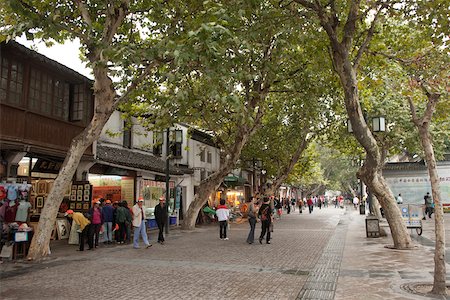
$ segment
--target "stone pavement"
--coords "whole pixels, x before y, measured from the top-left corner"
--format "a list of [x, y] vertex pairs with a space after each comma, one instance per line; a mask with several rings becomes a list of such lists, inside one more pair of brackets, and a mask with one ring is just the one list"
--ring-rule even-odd
[[[432, 282], [433, 260], [433, 235], [434, 221], [425, 220], [423, 236], [419, 238], [414, 230], [412, 235], [417, 244], [417, 250], [401, 251], [385, 249], [384, 245], [393, 243], [390, 237], [371, 239], [365, 237], [364, 217], [350, 207], [344, 210], [331, 207], [322, 210], [316, 209], [311, 213], [298, 214], [298, 210], [276, 221], [272, 244], [246, 244], [245, 240], [248, 233], [248, 224], [231, 224], [230, 241], [223, 241], [218, 238], [218, 226], [204, 226], [190, 233], [172, 229], [164, 246], [155, 243], [156, 232], [150, 231], [150, 238], [154, 245], [148, 249], [132, 249], [132, 245], [107, 247], [102, 246], [94, 251], [76, 252], [76, 246], [57, 241], [52, 243], [52, 256], [41, 264], [3, 262], [0, 266], [0, 299], [174, 299], [423, 299], [427, 298], [411, 294], [400, 288], [402, 284], [413, 282]], [[447, 242], [450, 230], [450, 215], [446, 216]], [[260, 232], [259, 222], [256, 232]]]

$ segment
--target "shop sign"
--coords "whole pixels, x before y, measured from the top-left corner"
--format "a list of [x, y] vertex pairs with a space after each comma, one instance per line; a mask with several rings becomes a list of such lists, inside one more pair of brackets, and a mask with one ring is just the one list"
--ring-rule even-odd
[[58, 174], [63, 162], [61, 161], [53, 161], [39, 158], [33, 167], [32, 172], [49, 173]]
[[[165, 182], [150, 180], [141, 179], [141, 187], [155, 187], [164, 188], [166, 187], [166, 183]], [[169, 187], [172, 188], [174, 188], [175, 185], [173, 181], [170, 181], [169, 183]]]

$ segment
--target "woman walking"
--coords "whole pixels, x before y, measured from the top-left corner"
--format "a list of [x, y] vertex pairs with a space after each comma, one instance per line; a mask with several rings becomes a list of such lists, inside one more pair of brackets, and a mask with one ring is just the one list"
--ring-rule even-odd
[[257, 203], [257, 199], [254, 197], [252, 197], [250, 204], [249, 202], [248, 215], [248, 219], [250, 226], [250, 231], [247, 238], [247, 242], [248, 244], [252, 244], [254, 241], [255, 226], [257, 221], [256, 218], [258, 211]]
[[266, 243], [269, 244], [271, 243], [270, 240], [271, 235], [270, 230], [270, 225], [272, 221], [272, 212], [269, 203], [270, 202], [268, 197], [264, 197], [264, 202], [261, 206], [258, 212], [258, 217], [259, 215], [262, 225], [261, 234], [259, 238], [259, 241], [262, 245], [262, 241], [264, 238], [265, 235], [266, 237]]

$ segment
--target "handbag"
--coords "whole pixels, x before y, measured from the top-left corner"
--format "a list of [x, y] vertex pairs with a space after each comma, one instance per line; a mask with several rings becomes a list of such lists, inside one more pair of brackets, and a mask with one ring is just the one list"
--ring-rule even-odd
[[269, 231], [272, 232], [273, 232], [273, 223], [270, 223], [269, 227]]

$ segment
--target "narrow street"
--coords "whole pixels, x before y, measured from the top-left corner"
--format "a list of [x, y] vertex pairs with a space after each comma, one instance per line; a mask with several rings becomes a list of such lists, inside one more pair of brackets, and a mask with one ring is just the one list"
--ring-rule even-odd
[[[255, 243], [250, 245], [245, 242], [248, 231], [248, 223], [231, 225], [230, 240], [224, 241], [219, 239], [218, 226], [205, 226], [192, 232], [171, 231], [164, 246], [156, 244], [156, 231], [149, 232], [153, 248], [134, 250], [131, 245], [124, 246], [100, 247], [94, 251], [76, 252], [76, 246], [68, 246], [55, 250], [52, 256], [59, 256], [39, 266], [34, 267], [19, 275], [14, 274], [14, 269], [2, 275], [1, 299], [65, 299], [69, 298], [78, 299], [96, 298], [101, 299], [194, 299], [198, 298], [211, 299], [251, 299], [262, 298], [295, 299], [301, 290], [310, 272], [318, 262], [324, 248], [334, 233], [343, 211], [338, 209], [329, 208], [320, 210], [316, 209], [313, 214], [304, 213], [299, 215], [298, 210], [289, 215], [283, 215], [281, 220], [275, 223], [272, 245]], [[260, 223], [257, 223], [256, 235], [260, 234]]]
[[[389, 238], [365, 239], [364, 217], [350, 207], [343, 210], [330, 207], [322, 210], [315, 208], [313, 214], [293, 212], [276, 221], [273, 236], [272, 244], [247, 244], [248, 224], [232, 224], [228, 242], [220, 240], [218, 234], [218, 226], [204, 226], [193, 232], [172, 231], [166, 239], [166, 246], [155, 243], [156, 231], [150, 231], [151, 248], [134, 250], [131, 245], [106, 247], [102, 246], [94, 251], [77, 252], [75, 245], [54, 245], [51, 259], [41, 264], [14, 263], [6, 262], [0, 265], [1, 299], [204, 299], [363, 299], [425, 299], [419, 296], [406, 293], [398, 288], [402, 281], [414, 279], [424, 281], [433, 280], [430, 273], [433, 269], [431, 247], [418, 244], [419, 249], [407, 252], [386, 250], [382, 244], [389, 244]], [[430, 219], [421, 238], [425, 242], [426, 234], [432, 233]], [[255, 233], [260, 233], [260, 222]]]

